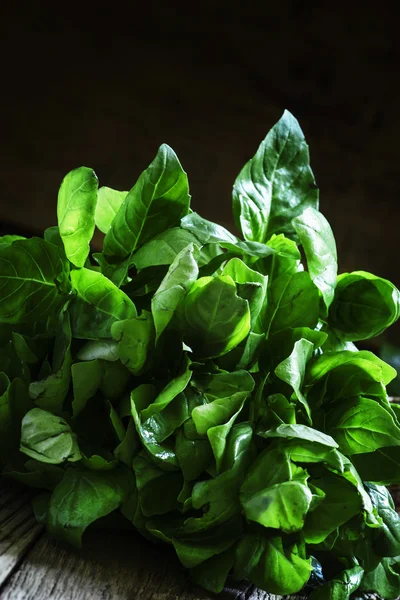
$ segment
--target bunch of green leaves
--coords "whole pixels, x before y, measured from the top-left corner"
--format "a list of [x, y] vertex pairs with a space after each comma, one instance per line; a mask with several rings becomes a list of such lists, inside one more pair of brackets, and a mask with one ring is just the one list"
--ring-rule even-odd
[[[308, 147], [296, 118], [286, 111], [236, 178], [233, 189], [233, 213], [241, 238], [191, 211], [187, 176], [173, 151], [165, 144], [129, 192], [100, 187], [94, 171], [83, 166], [67, 174], [58, 194], [58, 226], [46, 230], [43, 238], [0, 237], [0, 462], [3, 473], [39, 490], [34, 502], [35, 514], [53, 536], [80, 547], [84, 530], [99, 519], [119, 528], [122, 520], [151, 540], [171, 544], [194, 580], [210, 591], [222, 591], [228, 574], [237, 582], [245, 578], [273, 594], [292, 594], [309, 587], [313, 599], [345, 600], [356, 591], [378, 593], [387, 600], [400, 594], [400, 521], [385, 485], [400, 483], [400, 413], [389, 401], [385, 388], [396, 375], [394, 369], [368, 351], [358, 351], [353, 342], [379, 335], [399, 317], [399, 291], [390, 282], [363, 271], [338, 275], [336, 247], [330, 225], [318, 210], [318, 190], [309, 163]], [[90, 254], [90, 243], [96, 226], [105, 234], [102, 252]]]

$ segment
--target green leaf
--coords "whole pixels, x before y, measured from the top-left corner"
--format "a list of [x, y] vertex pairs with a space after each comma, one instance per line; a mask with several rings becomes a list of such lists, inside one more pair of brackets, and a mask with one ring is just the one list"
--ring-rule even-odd
[[[195, 407], [192, 412], [192, 416], [198, 435], [207, 435], [215, 458], [217, 473], [221, 471], [228, 436], [235, 422], [242, 410], [245, 402], [254, 387], [254, 381], [247, 371], [238, 371], [228, 374], [219, 374], [205, 378], [206, 385], [201, 387], [208, 403]], [[196, 380], [196, 385], [200, 384]]]
[[192, 440], [186, 437], [183, 431], [181, 429], [176, 438], [176, 445], [175, 449], [177, 458], [185, 480], [188, 481], [192, 481], [196, 479], [205, 471], [212, 461], [212, 450], [209, 441], [206, 439], [200, 439]]
[[296, 327], [282, 330], [269, 336], [267, 343], [263, 345], [259, 359], [259, 365], [263, 372], [268, 373], [272, 371], [285, 359], [290, 356], [293, 351], [295, 343], [302, 339], [307, 340], [313, 344], [315, 350], [323, 345], [327, 337], [326, 333], [313, 330], [307, 327]]
[[118, 343], [117, 351], [122, 364], [126, 366], [134, 375], [138, 375], [143, 372], [149, 353], [154, 345], [155, 334], [153, 318], [150, 312], [143, 311], [140, 316], [125, 320], [119, 321], [112, 324], [111, 331], [114, 338]]
[[261, 243], [249, 241], [245, 242], [236, 237], [223, 227], [207, 220], [203, 218], [193, 211], [181, 220], [181, 227], [189, 231], [203, 244], [216, 244], [232, 253], [235, 256], [247, 256], [257, 258], [263, 258], [271, 255], [274, 251], [264, 243]]
[[49, 242], [58, 247], [63, 259], [66, 259], [65, 249], [63, 241], [61, 237], [59, 227], [57, 226], [53, 226], [47, 228], [44, 232], [43, 236], [45, 241]]
[[168, 406], [178, 395], [185, 390], [192, 376], [192, 372], [190, 369], [190, 361], [186, 358], [181, 368], [181, 372], [166, 385], [157, 396], [154, 401], [142, 410], [142, 418], [146, 420], [158, 413]]
[[91, 361], [99, 359], [110, 361], [115, 361], [119, 359], [117, 344], [116, 340], [111, 340], [104, 339], [102, 340], [95, 340], [86, 342], [77, 353], [76, 358], [81, 361]]
[[67, 261], [63, 260], [59, 250], [54, 245], [39, 238], [30, 238], [30, 239], [14, 241], [11, 245], [0, 246], [0, 323], [32, 323], [45, 319], [50, 315], [57, 313], [62, 303], [65, 303], [65, 296], [69, 291], [68, 275], [69, 267]]
[[123, 440], [120, 443], [114, 450], [114, 454], [117, 460], [118, 460], [130, 468], [131, 468], [133, 458], [139, 447], [139, 438], [137, 434], [135, 424], [132, 418], [130, 418], [127, 430]]
[[161, 411], [157, 413], [142, 423], [142, 430], [145, 431], [148, 437], [153, 436], [160, 443], [170, 437], [189, 417], [189, 401], [184, 391], [177, 396]]
[[299, 237], [307, 258], [308, 269], [313, 282], [320, 291], [326, 308], [329, 309], [334, 297], [337, 275], [337, 253], [335, 240], [330, 225], [323, 215], [314, 208], [309, 207], [300, 215], [293, 220], [293, 225]]
[[294, 594], [300, 591], [308, 580], [312, 571], [311, 560], [306, 558], [297, 544], [291, 544], [279, 536], [273, 536], [264, 540], [264, 547], [257, 565], [251, 570], [250, 577], [251, 581], [257, 586], [274, 594]]
[[[280, 449], [268, 449], [261, 453], [249, 470], [240, 491], [240, 501], [247, 519], [254, 521], [268, 528], [280, 529], [286, 533], [292, 533], [298, 531], [303, 527], [305, 518], [311, 504], [312, 494], [307, 484], [308, 474], [305, 470], [292, 464]], [[272, 472], [270, 468], [273, 463], [276, 469]]]
[[254, 381], [250, 374], [243, 370], [232, 373], [223, 373], [202, 378], [198, 378], [194, 381], [195, 386], [203, 392], [207, 399], [208, 403], [195, 407], [192, 412], [192, 417], [199, 435], [204, 435], [208, 432], [210, 428], [226, 423], [232, 416], [240, 410], [244, 402], [254, 388]]
[[71, 375], [71, 365], [72, 361], [71, 348], [71, 329], [70, 324], [69, 315], [66, 311], [61, 321], [62, 325], [56, 336], [53, 357], [53, 363], [50, 374], [44, 377], [30, 383], [29, 388], [29, 394], [37, 406], [45, 410], [58, 414], [62, 413], [63, 403], [68, 393]]
[[396, 377], [396, 371], [389, 365], [385, 363], [371, 352], [367, 351], [339, 351], [321, 355], [311, 363], [307, 373], [306, 384], [311, 385], [320, 381], [329, 374], [331, 380], [335, 371], [338, 370], [340, 379], [344, 379], [340, 370], [346, 365], [357, 368], [358, 367], [373, 378], [376, 382], [382, 382], [385, 386]]
[[309, 274], [304, 271], [300, 271], [290, 275], [283, 274], [270, 284], [268, 300], [268, 308], [264, 321], [268, 326], [268, 333], [274, 333], [287, 328], [307, 327], [314, 328], [318, 322], [319, 308], [319, 301], [318, 290], [312, 281]]
[[[98, 264], [100, 268], [100, 272], [111, 281], [115, 286], [120, 287], [129, 281], [128, 274], [130, 263], [129, 257], [123, 260], [118, 260], [116, 261], [108, 257], [103, 253], [93, 253], [93, 258]], [[94, 270], [98, 270], [98, 268]]]
[[371, 452], [352, 456], [352, 460], [361, 477], [365, 481], [369, 481], [381, 485], [400, 484], [400, 446], [383, 447]]
[[72, 402], [72, 408], [73, 416], [76, 417], [80, 414], [85, 407], [89, 399], [94, 396], [100, 386], [103, 374], [100, 361], [96, 359], [95, 360], [84, 362], [80, 362], [73, 364], [71, 369], [73, 388], [73, 392], [74, 398]]
[[16, 480], [23, 484], [34, 488], [52, 490], [60, 483], [64, 475], [64, 469], [53, 464], [44, 463], [33, 459], [28, 459], [21, 468], [10, 465], [3, 471], [3, 474]]
[[10, 451], [13, 449], [15, 440], [15, 433], [13, 430], [13, 418], [9, 395], [10, 385], [10, 381], [5, 373], [0, 373], [0, 464], [8, 462]]
[[182, 474], [177, 471], [172, 471], [168, 472], [153, 464], [143, 453], [139, 453], [133, 460], [133, 467], [136, 478], [136, 482], [139, 494], [139, 499], [142, 510], [145, 517], [149, 517], [155, 515], [162, 515], [180, 507], [177, 499], [183, 485], [183, 481]]
[[335, 329], [342, 340], [350, 341], [365, 340], [379, 335], [399, 318], [400, 312], [400, 294], [398, 289], [388, 281], [362, 271], [358, 271], [351, 273], [344, 273], [338, 277], [334, 300], [330, 308], [328, 321], [329, 325]]
[[235, 542], [239, 539], [242, 533], [242, 521], [240, 517], [235, 516], [231, 520], [211, 528], [207, 531], [202, 531], [171, 538], [173, 545], [180, 561], [186, 568], [193, 568], [213, 557], [222, 553], [232, 547]]
[[347, 569], [341, 572], [331, 580], [320, 587], [309, 596], [310, 600], [348, 600], [353, 592], [357, 591], [359, 587], [365, 571], [360, 566], [356, 566], [351, 569]]
[[227, 263], [221, 274], [230, 276], [237, 285], [238, 289], [238, 294], [243, 298], [248, 300], [251, 316], [251, 329], [256, 333], [263, 333], [262, 322], [262, 313], [266, 310], [268, 277], [263, 275], [247, 266], [240, 258], [233, 258]]
[[164, 143], [159, 149], [156, 157], [147, 169], [142, 173], [134, 187], [130, 190], [114, 218], [104, 241], [104, 253], [109, 256], [124, 259], [152, 238], [166, 229], [178, 224], [180, 219], [188, 212], [190, 198], [187, 177], [172, 149]]
[[283, 233], [292, 237], [295, 233], [291, 220], [309, 207], [318, 208], [318, 189], [309, 164], [309, 151], [298, 122], [287, 109], [280, 119], [267, 135], [254, 156], [243, 168], [235, 182], [233, 190], [233, 211], [237, 227], [240, 229], [245, 239], [258, 242], [265, 242], [275, 233]]
[[230, 276], [219, 276], [214, 278], [210, 277], [201, 278], [194, 283], [180, 306], [180, 319], [184, 342], [194, 351], [197, 358], [204, 358], [221, 356], [239, 344], [248, 335], [250, 328], [250, 313], [248, 302], [238, 296], [235, 283]]
[[289, 357], [287, 358], [278, 365], [275, 370], [277, 377], [288, 384], [294, 391], [295, 395], [304, 408], [309, 419], [311, 420], [311, 412], [307, 401], [301, 390], [302, 389], [306, 370], [306, 366], [312, 355], [314, 347], [312, 343], [305, 339], [301, 339], [295, 342], [293, 350]]
[[36, 354], [31, 348], [29, 344], [28, 339], [16, 332], [12, 332], [12, 338], [14, 349], [20, 360], [29, 364], [34, 364], [38, 362], [39, 358]]
[[219, 593], [223, 591], [228, 574], [233, 564], [234, 558], [233, 550], [230, 547], [228, 550], [212, 557], [191, 570], [191, 575], [194, 583], [200, 585], [205, 589], [213, 593]]
[[14, 241], [23, 240], [27, 239], [23, 236], [15, 235], [3, 235], [5, 236], [0, 236], [0, 247], [3, 246], [7, 246], [11, 245]]
[[281, 424], [277, 428], [258, 433], [261, 437], [270, 438], [298, 439], [324, 445], [333, 448], [338, 448], [338, 445], [332, 437], [308, 426], [299, 424]]
[[99, 230], [106, 234], [110, 228], [113, 220], [128, 193], [127, 191], [118, 191], [108, 187], [104, 186], [98, 189], [97, 198], [97, 204], [95, 210], [95, 223]]
[[334, 531], [341, 525], [360, 512], [361, 504], [361, 500], [357, 491], [353, 486], [342, 477], [332, 474], [326, 474], [321, 478], [309, 481], [317, 486], [325, 495], [324, 499], [313, 511], [308, 513], [303, 531], [304, 533], [306, 542], [310, 544], [317, 544], [324, 541], [328, 535]]
[[360, 396], [354, 398], [350, 398], [340, 404], [336, 403], [326, 416], [329, 432], [338, 443], [342, 452], [347, 455], [367, 453], [386, 446], [395, 446], [400, 445], [400, 429], [394, 421], [390, 413], [374, 400]]
[[359, 592], [370, 592], [377, 593], [386, 600], [397, 600], [400, 593], [400, 561], [399, 557], [389, 558], [383, 558], [379, 565], [372, 571], [365, 574], [359, 588]]
[[197, 248], [192, 244], [188, 244], [176, 257], [172, 263], [166, 275], [151, 300], [151, 307], [156, 333], [156, 343], [167, 326], [173, 317], [176, 309], [187, 293], [197, 278], [199, 270], [196, 260]]
[[95, 212], [97, 200], [98, 179], [93, 170], [86, 167], [81, 167], [68, 173], [63, 180], [58, 195], [57, 212], [59, 231], [64, 244], [66, 254], [69, 260], [77, 267], [83, 267], [89, 254], [89, 244], [93, 236], [95, 225]]
[[76, 468], [67, 469], [63, 479], [54, 491], [51, 498], [47, 523], [48, 532], [53, 536], [74, 546], [81, 547], [83, 533], [91, 523], [119, 508], [133, 490], [133, 477], [128, 469], [122, 467], [109, 471], [94, 471]]
[[117, 402], [126, 390], [130, 375], [128, 369], [119, 361], [110, 362], [101, 360], [101, 367], [103, 375], [99, 388], [104, 397], [113, 402]]
[[376, 509], [383, 523], [381, 528], [373, 530], [373, 540], [374, 551], [382, 557], [386, 556], [395, 557], [400, 555], [400, 517], [396, 511], [390, 493], [386, 487], [368, 484], [367, 489], [373, 505]]
[[85, 467], [90, 470], [97, 471], [108, 471], [113, 469], [118, 466], [118, 462], [116, 459], [112, 460], [105, 459], [104, 457], [98, 455], [94, 455], [87, 457], [83, 455], [82, 457], [81, 464]]
[[75, 462], [81, 459], [81, 454], [78, 446], [76, 437], [65, 420], [39, 408], [34, 408], [27, 413], [22, 421], [20, 451], [38, 461], [50, 464], [60, 464], [66, 461]]
[[[165, 470], [178, 470], [178, 463], [174, 448], [167, 444], [162, 444], [158, 435], [158, 431], [156, 427], [152, 427], [153, 423], [151, 418], [147, 420], [141, 417], [140, 410], [141, 403], [145, 400], [149, 390], [149, 388], [145, 383], [134, 390], [131, 394], [131, 412], [136, 428], [136, 430], [143, 446], [152, 457], [154, 463], [158, 466]], [[142, 510], [146, 513], [146, 507], [142, 506]], [[169, 408], [170, 404], [165, 410]]]
[[82, 267], [82, 269], [71, 271], [71, 281], [78, 295], [77, 302], [70, 310], [72, 331], [74, 337], [86, 339], [111, 338], [111, 327], [114, 322], [135, 317], [137, 313], [134, 304], [126, 294], [120, 290], [109, 280], [100, 273]]
[[[214, 478], [198, 482], [194, 485], [192, 493], [192, 505], [195, 510], [203, 509], [203, 514], [198, 517], [190, 517], [185, 520], [183, 530], [185, 534], [190, 535], [208, 530], [236, 518], [240, 513], [239, 490], [247, 469], [254, 456], [254, 450], [252, 444], [252, 430], [249, 424], [236, 424], [231, 430], [228, 437], [222, 473]], [[225, 550], [229, 545], [223, 547], [220, 551]], [[193, 563], [187, 566], [194, 566]]]
[[141, 247], [132, 257], [131, 262], [136, 268], [139, 271], [152, 266], [171, 265], [179, 253], [190, 244], [199, 245], [197, 238], [190, 232], [178, 227], [173, 227], [162, 232]]

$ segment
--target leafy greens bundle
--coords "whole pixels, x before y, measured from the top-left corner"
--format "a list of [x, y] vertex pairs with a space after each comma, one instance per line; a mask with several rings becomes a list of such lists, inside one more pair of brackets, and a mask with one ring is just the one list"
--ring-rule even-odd
[[[358, 351], [353, 342], [379, 335], [399, 317], [399, 292], [390, 282], [362, 271], [337, 275], [336, 245], [330, 226], [318, 209], [318, 190], [309, 163], [308, 146], [297, 121], [287, 110], [237, 177], [233, 189], [233, 213], [241, 238], [191, 211], [187, 176], [173, 151], [165, 144], [128, 193], [100, 186], [94, 171], [83, 166], [67, 174], [58, 194], [58, 227], [47, 228], [43, 238], [0, 237], [0, 460], [3, 474], [41, 490], [34, 500], [35, 514], [53, 536], [79, 547], [86, 527], [108, 515], [123, 515], [146, 538], [171, 544], [195, 581], [211, 591], [221, 591], [229, 574], [236, 580], [247, 579], [270, 593], [291, 594], [308, 587], [312, 599], [345, 599], [355, 592], [376, 592], [388, 600], [400, 595], [400, 521], [386, 486], [400, 481], [400, 409], [389, 402], [385, 387], [396, 375], [394, 369], [368, 351]], [[96, 226], [105, 234], [103, 251], [90, 256], [90, 243]]]

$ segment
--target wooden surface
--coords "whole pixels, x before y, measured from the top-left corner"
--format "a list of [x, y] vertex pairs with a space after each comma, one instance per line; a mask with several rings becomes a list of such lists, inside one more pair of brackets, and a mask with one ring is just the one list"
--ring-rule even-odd
[[[214, 597], [189, 583], [188, 577], [171, 550], [163, 545], [157, 546], [136, 535], [120, 532], [93, 530], [85, 536], [84, 550], [77, 552], [53, 542], [35, 522], [30, 506], [31, 493], [19, 485], [0, 479], [0, 600], [206, 600]], [[220, 596], [221, 600], [279, 600], [275, 597], [244, 584], [241, 588], [228, 589]]]

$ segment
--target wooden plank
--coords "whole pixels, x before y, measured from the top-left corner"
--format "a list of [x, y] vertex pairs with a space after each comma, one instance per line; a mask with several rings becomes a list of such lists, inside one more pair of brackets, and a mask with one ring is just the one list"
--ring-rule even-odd
[[43, 528], [37, 524], [33, 516], [30, 502], [32, 495], [31, 491], [15, 483], [2, 478], [0, 481], [0, 588], [20, 562], [41, 534]]
[[[125, 600], [129, 599], [144, 600], [210, 600], [213, 596], [191, 584], [187, 574], [179, 563], [172, 549], [161, 544], [155, 545], [135, 534], [104, 531], [93, 531], [87, 534], [83, 550], [79, 552], [56, 543], [46, 535], [42, 536], [19, 567], [8, 580], [0, 596], [1, 600]], [[229, 600], [279, 600], [275, 597], [245, 585], [225, 590], [222, 597]]]

